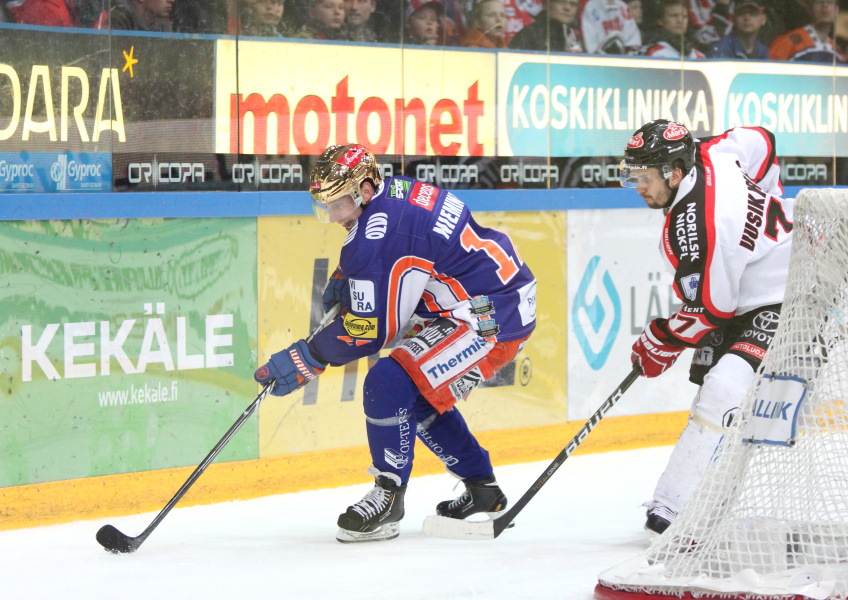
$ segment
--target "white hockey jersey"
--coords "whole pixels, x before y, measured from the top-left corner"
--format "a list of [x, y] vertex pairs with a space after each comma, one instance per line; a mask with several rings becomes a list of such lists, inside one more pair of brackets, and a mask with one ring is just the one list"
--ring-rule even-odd
[[582, 0], [579, 11], [578, 18], [587, 54], [588, 53], [619, 54], [633, 54], [642, 46], [641, 34], [629, 8], [622, 0]]
[[706, 336], [734, 317], [756, 308], [783, 302], [790, 252], [794, 199], [780, 197], [779, 166], [775, 152], [773, 135], [762, 127], [732, 129], [719, 136], [701, 139], [697, 142], [696, 163], [678, 187], [675, 198], [667, 213], [661, 243], [661, 252], [674, 277], [674, 289], [684, 304], [667, 322], [667, 331], [681, 346], [698, 347], [707, 343]]
[[[680, 49], [675, 47], [671, 44], [663, 40], [659, 40], [652, 44], [646, 46], [639, 50], [639, 54], [647, 56], [662, 58], [670, 58], [681, 59], [681, 53]], [[695, 48], [691, 48], [684, 58], [691, 59], [701, 59], [706, 58], [704, 54]]]

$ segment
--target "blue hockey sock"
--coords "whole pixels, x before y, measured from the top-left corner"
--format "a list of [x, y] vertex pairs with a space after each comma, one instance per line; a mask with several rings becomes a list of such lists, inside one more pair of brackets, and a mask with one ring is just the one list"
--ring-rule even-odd
[[393, 358], [381, 358], [369, 371], [365, 379], [363, 391], [367, 435], [373, 464], [379, 471], [397, 474], [402, 484], [408, 481], [413, 466], [415, 435], [417, 424], [413, 408], [419, 393], [415, 385], [403, 369]]
[[494, 474], [488, 451], [481, 447], [469, 429], [464, 419], [456, 407], [440, 415], [423, 397], [419, 397], [415, 405], [415, 413], [418, 423], [417, 436], [448, 468], [452, 472], [463, 479], [470, 478], [475, 479], [488, 477]]

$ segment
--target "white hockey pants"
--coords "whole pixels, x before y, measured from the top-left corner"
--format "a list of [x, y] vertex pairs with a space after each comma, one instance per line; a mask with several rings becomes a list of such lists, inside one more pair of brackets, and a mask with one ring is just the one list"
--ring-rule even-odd
[[743, 358], [733, 354], [725, 354], [704, 378], [704, 382], [695, 397], [688, 422], [673, 450], [670, 460], [654, 491], [654, 501], [667, 507], [676, 513], [680, 511], [691, 496], [708, 465], [718, 444], [742, 402], [753, 379], [754, 370]]

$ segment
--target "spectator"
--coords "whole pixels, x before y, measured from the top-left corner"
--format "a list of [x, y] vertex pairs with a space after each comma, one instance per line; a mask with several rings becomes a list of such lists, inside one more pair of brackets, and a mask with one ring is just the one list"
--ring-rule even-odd
[[112, 30], [156, 31], [163, 32], [171, 31], [172, 27], [171, 18], [171, 11], [173, 0], [115, 0], [110, 12], [109, 23]]
[[687, 34], [689, 23], [689, 15], [687, 0], [660, 0], [657, 22], [658, 30], [652, 43], [646, 45], [640, 50], [640, 54], [654, 57], [700, 59], [705, 57], [703, 53], [696, 49]]
[[704, 52], [730, 32], [732, 23], [731, 8], [730, 0], [688, 0], [688, 8], [691, 37], [697, 49]]
[[777, 37], [769, 48], [769, 54], [772, 59], [777, 60], [802, 61], [811, 62], [845, 63], [845, 56], [835, 48], [832, 37], [837, 14], [837, 7], [836, 0], [807, 0], [812, 20], [806, 25]]
[[308, 14], [308, 19], [295, 37], [314, 39], [329, 40], [344, 40], [344, 35], [345, 5], [343, 0], [312, 0]]
[[544, 0], [544, 8], [537, 16], [535, 21], [516, 34], [509, 43], [510, 48], [529, 50], [565, 52], [585, 52], [580, 31], [573, 25], [580, 5], [579, 0]]
[[369, 43], [379, 42], [378, 38], [372, 23], [373, 17], [377, 9], [376, 0], [345, 0], [345, 36], [349, 41]]
[[76, 16], [76, 21], [80, 27], [86, 28], [107, 29], [109, 25], [109, 12], [110, 4], [109, 0], [72, 0], [71, 3], [73, 5]]
[[400, 44], [403, 33], [403, 22], [405, 18], [405, 9], [403, 0], [376, 0], [377, 8], [375, 13], [371, 20], [371, 24], [378, 34], [378, 41], [385, 43]]
[[734, 19], [733, 30], [711, 47], [707, 54], [711, 58], [731, 58], [769, 60], [768, 47], [758, 39], [759, 32], [766, 23], [766, 13], [764, 0], [739, 0], [734, 9]]
[[641, 0], [624, 0], [630, 10], [639, 31], [641, 39], [646, 39], [644, 27], [644, 12], [642, 2]]
[[542, 0], [502, 0], [505, 9], [507, 20], [505, 39], [508, 45], [512, 38], [525, 27], [534, 22], [538, 15], [543, 10]]
[[411, 0], [407, 3], [405, 28], [406, 36], [405, 42], [410, 44], [425, 45], [445, 45], [444, 19], [444, 10], [442, 4], [435, 0]]
[[501, 0], [479, 0], [470, 11], [469, 20], [470, 28], [464, 38], [463, 45], [467, 47], [496, 48], [506, 48], [505, 37], [507, 20], [505, 8]]
[[769, 0], [766, 4], [766, 13], [767, 17], [766, 24], [761, 30], [759, 38], [768, 46], [779, 36], [792, 30], [802, 27], [811, 21], [811, 16], [807, 0]]
[[74, 27], [79, 26], [76, 16], [73, 0], [5, 0], [5, 6], [11, 21], [21, 24], [37, 25], [59, 27]]
[[281, 22], [284, 12], [285, 4], [285, 0], [253, 0], [250, 8], [251, 14], [247, 20], [244, 32], [245, 35], [263, 37], [284, 37], [284, 29]]
[[613, 54], [635, 54], [643, 43], [640, 31], [627, 4], [620, 0], [585, 0], [581, 3], [579, 17], [579, 25], [586, 51], [590, 53]]
[[220, 34], [227, 33], [228, 11], [229, 0], [206, 0], [202, 5], [196, 0], [174, 0], [172, 11], [172, 21], [174, 31], [187, 33]]
[[630, 10], [634, 20], [636, 22], [637, 26], [641, 27], [643, 23], [643, 13], [642, 4], [641, 0], [624, 0]]
[[846, 0], [840, 0], [840, 7], [837, 16], [835, 27], [834, 35], [836, 47], [841, 49], [845, 55], [846, 46], [848, 46], [848, 10], [848, 6], [846, 6]]

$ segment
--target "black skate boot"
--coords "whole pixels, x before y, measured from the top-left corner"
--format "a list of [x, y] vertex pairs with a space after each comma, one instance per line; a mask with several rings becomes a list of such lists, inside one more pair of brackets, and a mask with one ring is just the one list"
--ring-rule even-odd
[[644, 529], [662, 535], [676, 517], [676, 513], [667, 507], [656, 502], [648, 503], [647, 517]]
[[494, 475], [481, 479], [462, 479], [466, 489], [457, 499], [440, 502], [436, 508], [437, 515], [457, 519], [463, 519], [478, 513], [486, 513], [489, 518], [494, 518], [507, 507], [507, 498], [499, 487]]
[[346, 512], [339, 516], [337, 523], [340, 528], [337, 537], [338, 542], [347, 543], [388, 540], [399, 536], [399, 521], [404, 517], [404, 499], [406, 484], [400, 485], [400, 478], [392, 473], [381, 472], [372, 466], [367, 471], [375, 477], [375, 487], [359, 501], [347, 508]]

